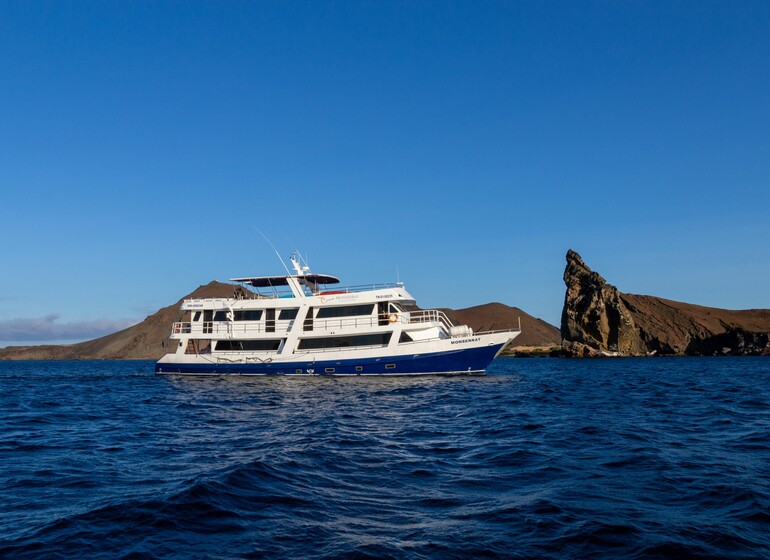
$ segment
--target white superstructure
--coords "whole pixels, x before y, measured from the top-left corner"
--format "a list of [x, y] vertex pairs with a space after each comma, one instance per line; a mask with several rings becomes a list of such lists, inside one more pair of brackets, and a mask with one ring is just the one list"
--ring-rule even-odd
[[467, 326], [455, 326], [441, 310], [417, 310], [414, 300], [402, 283], [336, 288], [328, 288], [340, 282], [336, 277], [310, 273], [308, 266], [302, 266], [296, 254], [290, 259], [295, 273], [282, 276], [232, 278], [238, 285], [232, 298], [187, 299], [181, 304], [189, 319], [173, 324], [171, 338], [178, 341], [176, 352], [165, 356], [156, 364], [156, 372], [167, 374], [238, 374], [245, 375], [290, 374], [375, 375], [392, 374], [480, 373], [521, 330], [475, 333]]

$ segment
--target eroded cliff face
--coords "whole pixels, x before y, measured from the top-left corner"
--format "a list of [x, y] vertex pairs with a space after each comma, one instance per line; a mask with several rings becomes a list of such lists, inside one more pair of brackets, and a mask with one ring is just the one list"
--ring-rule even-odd
[[670, 355], [751, 355], [770, 354], [770, 310], [749, 310], [739, 311], [711, 308], [653, 297], [622, 293], [586, 265], [578, 253], [569, 250], [563, 279], [567, 287], [561, 325], [564, 351], [575, 356], [621, 355], [626, 356], [663, 354]]
[[567, 287], [561, 323], [561, 331], [566, 350], [575, 355], [593, 355], [599, 353], [630, 355], [646, 354], [646, 349], [639, 338], [634, 318], [625, 305], [617, 288], [607, 283], [603, 277], [589, 268], [575, 251], [570, 250], [567, 254], [567, 265], [564, 275], [564, 280]]

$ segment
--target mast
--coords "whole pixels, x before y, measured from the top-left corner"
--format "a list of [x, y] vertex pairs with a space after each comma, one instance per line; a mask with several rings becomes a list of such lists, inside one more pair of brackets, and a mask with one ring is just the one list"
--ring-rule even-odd
[[304, 266], [300, 263], [298, 254], [296, 252], [291, 255], [290, 260], [296, 274], [295, 276], [288, 276], [287, 281], [295, 297], [306, 297], [302, 284], [310, 286], [311, 291], [315, 291], [315, 285], [309, 283], [303, 278], [310, 270], [308, 266]]

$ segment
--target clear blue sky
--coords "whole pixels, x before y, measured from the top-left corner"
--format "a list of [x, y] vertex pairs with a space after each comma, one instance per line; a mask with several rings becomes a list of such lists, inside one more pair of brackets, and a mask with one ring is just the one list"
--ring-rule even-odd
[[295, 247], [307, 253], [314, 271], [338, 275], [347, 283], [394, 281], [397, 273], [423, 307], [463, 307], [495, 301], [517, 306], [558, 326], [564, 294], [564, 253], [571, 247], [620, 290], [727, 308], [770, 308], [770, 2], [174, 2], [58, 1], [4, 1], [0, 10], [0, 339], [22, 332], [33, 341], [89, 338], [140, 319], [213, 279], [282, 272], [274, 253], [253, 228], [264, 230], [285, 257]]

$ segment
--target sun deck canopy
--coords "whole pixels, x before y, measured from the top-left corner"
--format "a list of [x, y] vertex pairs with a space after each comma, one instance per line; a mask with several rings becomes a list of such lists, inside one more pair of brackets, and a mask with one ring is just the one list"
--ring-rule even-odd
[[231, 278], [230, 281], [246, 284], [258, 288], [286, 286], [289, 285], [288, 278], [296, 278], [307, 283], [318, 284], [335, 284], [340, 283], [339, 279], [333, 276], [317, 274], [305, 274], [307, 275], [287, 276], [257, 277]]

